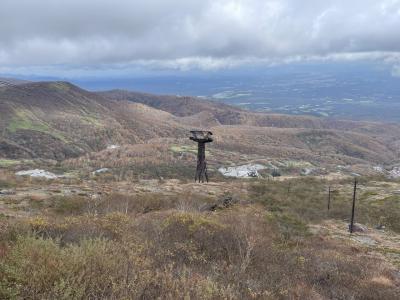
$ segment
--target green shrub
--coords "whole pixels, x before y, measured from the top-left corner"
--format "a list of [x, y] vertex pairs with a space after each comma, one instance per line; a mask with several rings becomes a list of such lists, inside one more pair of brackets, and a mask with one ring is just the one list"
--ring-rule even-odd
[[293, 239], [298, 240], [303, 238], [309, 234], [307, 223], [295, 216], [288, 213], [278, 213], [274, 212], [276, 213], [271, 213], [267, 215], [267, 220], [275, 223], [278, 227], [279, 232], [284, 240], [288, 240]]
[[50, 204], [50, 207], [52, 207], [56, 213], [60, 214], [69, 215], [80, 214], [84, 212], [87, 207], [87, 201], [88, 200], [83, 197], [77, 196], [54, 196], [49, 200]]

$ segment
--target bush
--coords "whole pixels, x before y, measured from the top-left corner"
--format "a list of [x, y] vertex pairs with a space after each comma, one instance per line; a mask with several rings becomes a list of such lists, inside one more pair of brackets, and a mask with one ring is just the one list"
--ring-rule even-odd
[[148, 213], [152, 211], [157, 211], [166, 209], [171, 208], [175, 206], [176, 198], [166, 196], [161, 194], [155, 193], [147, 194], [136, 195], [122, 194], [112, 194], [108, 196], [103, 198], [99, 203], [97, 210], [100, 213], [118, 212], [123, 213], [129, 214]]
[[103, 299], [113, 297], [121, 298], [128, 295], [139, 294], [148, 281], [146, 260], [141, 257], [135, 244], [118, 245], [109, 241], [98, 239], [82, 241], [79, 245], [72, 245], [62, 248], [56, 240], [49, 239], [45, 240], [32, 237], [20, 237], [5, 261], [1, 264], [2, 288], [2, 297], [10, 297], [44, 299]]
[[87, 201], [84, 197], [76, 196], [55, 196], [50, 199], [50, 205], [54, 210], [55, 212], [59, 214], [70, 215], [82, 214], [87, 208]]
[[[240, 201], [236, 205], [213, 212], [200, 213], [194, 209], [185, 209], [206, 202], [208, 196], [194, 196], [187, 192], [182, 192], [173, 197], [155, 193], [147, 193], [143, 196], [114, 194], [93, 200], [92, 213], [75, 213], [80, 209], [73, 209], [62, 215], [51, 214], [37, 217], [21, 222], [9, 219], [0, 219], [0, 299], [11, 299], [233, 299], [398, 299], [399, 276], [384, 261], [370, 252], [319, 234], [310, 235], [306, 226], [310, 221], [317, 222], [327, 217], [325, 183], [304, 178], [298, 181], [266, 183], [261, 181], [242, 186], [251, 185], [250, 194], [243, 192], [240, 196], [254, 199], [255, 203]], [[346, 205], [346, 194], [341, 192], [334, 196], [336, 208], [341, 200]], [[339, 217], [342, 211], [333, 209], [332, 214]], [[366, 201], [360, 197], [360, 208], [366, 206]], [[185, 206], [183, 210], [176, 210], [177, 206]]]
[[0, 189], [5, 189], [15, 187], [17, 183], [17, 181], [16, 177], [6, 172], [0, 170]]
[[226, 250], [221, 244], [224, 227], [216, 221], [194, 213], [174, 213], [166, 218], [162, 223], [161, 234], [161, 247], [168, 250], [165, 256], [173, 261], [186, 264], [200, 263], [206, 263], [226, 257]]
[[267, 220], [272, 222], [277, 225], [277, 227], [282, 239], [286, 241], [293, 240], [297, 240], [297, 241], [302, 239], [309, 234], [307, 223], [306, 223], [297, 217], [288, 213], [279, 213], [275, 212], [273, 213], [267, 214]]

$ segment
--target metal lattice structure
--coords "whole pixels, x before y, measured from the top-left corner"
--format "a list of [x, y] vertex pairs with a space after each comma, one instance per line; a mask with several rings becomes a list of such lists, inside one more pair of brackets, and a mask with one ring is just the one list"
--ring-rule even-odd
[[192, 140], [198, 143], [198, 154], [197, 167], [195, 177], [195, 182], [204, 182], [204, 178], [208, 183], [209, 180], [207, 172], [207, 164], [205, 158], [205, 144], [213, 141], [212, 137], [212, 132], [208, 131], [207, 131], [193, 130], [195, 131], [190, 131], [191, 137], [190, 135], [190, 140]]

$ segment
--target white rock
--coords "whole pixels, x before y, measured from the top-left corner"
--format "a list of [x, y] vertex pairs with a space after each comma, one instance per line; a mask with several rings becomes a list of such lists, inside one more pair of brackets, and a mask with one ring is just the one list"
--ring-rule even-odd
[[400, 167], [395, 167], [390, 171], [389, 172], [389, 177], [392, 178], [399, 178], [400, 176]]
[[223, 175], [227, 177], [248, 178], [256, 177], [260, 177], [259, 173], [257, 172], [260, 170], [266, 169], [266, 167], [262, 165], [258, 164], [248, 164], [244, 165], [226, 168], [222, 167], [217, 170]]
[[108, 148], [106, 149], [110, 150], [117, 149], [121, 147], [118, 145], [110, 145], [106, 147]]
[[102, 168], [97, 170], [96, 170], [92, 172], [93, 175], [107, 172], [109, 171], [109, 168]]
[[14, 195], [15, 193], [15, 191], [13, 190], [8, 190], [2, 189], [4, 190], [0, 190], [0, 195]]
[[301, 174], [303, 175], [307, 175], [306, 176], [311, 174], [314, 170], [314, 169], [309, 168], [305, 168], [301, 170]]
[[55, 174], [44, 170], [39, 169], [35, 169], [33, 170], [29, 170], [16, 172], [15, 174], [18, 176], [27, 176], [41, 178], [51, 179], [55, 179], [64, 176], [59, 176]]
[[374, 165], [373, 170], [380, 173], [384, 173], [384, 170], [382, 166], [375, 166]]

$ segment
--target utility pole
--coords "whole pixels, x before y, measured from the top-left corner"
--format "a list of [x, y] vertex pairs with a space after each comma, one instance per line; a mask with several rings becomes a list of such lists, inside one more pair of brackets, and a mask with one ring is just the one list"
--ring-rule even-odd
[[331, 195], [331, 186], [329, 186], [328, 191], [328, 203], [327, 207], [328, 213], [330, 209]]
[[208, 131], [193, 130], [195, 131], [190, 131], [191, 134], [190, 139], [198, 143], [198, 155], [196, 172], [195, 177], [195, 182], [204, 182], [204, 177], [208, 183], [208, 181], [207, 166], [205, 158], [206, 153], [205, 150], [205, 144], [211, 142], [213, 142], [212, 136], [212, 132]]
[[357, 179], [355, 179], [354, 182], [353, 199], [352, 203], [352, 207], [351, 220], [349, 229], [350, 233], [353, 233], [354, 220], [355, 210], [356, 193], [357, 185]]

